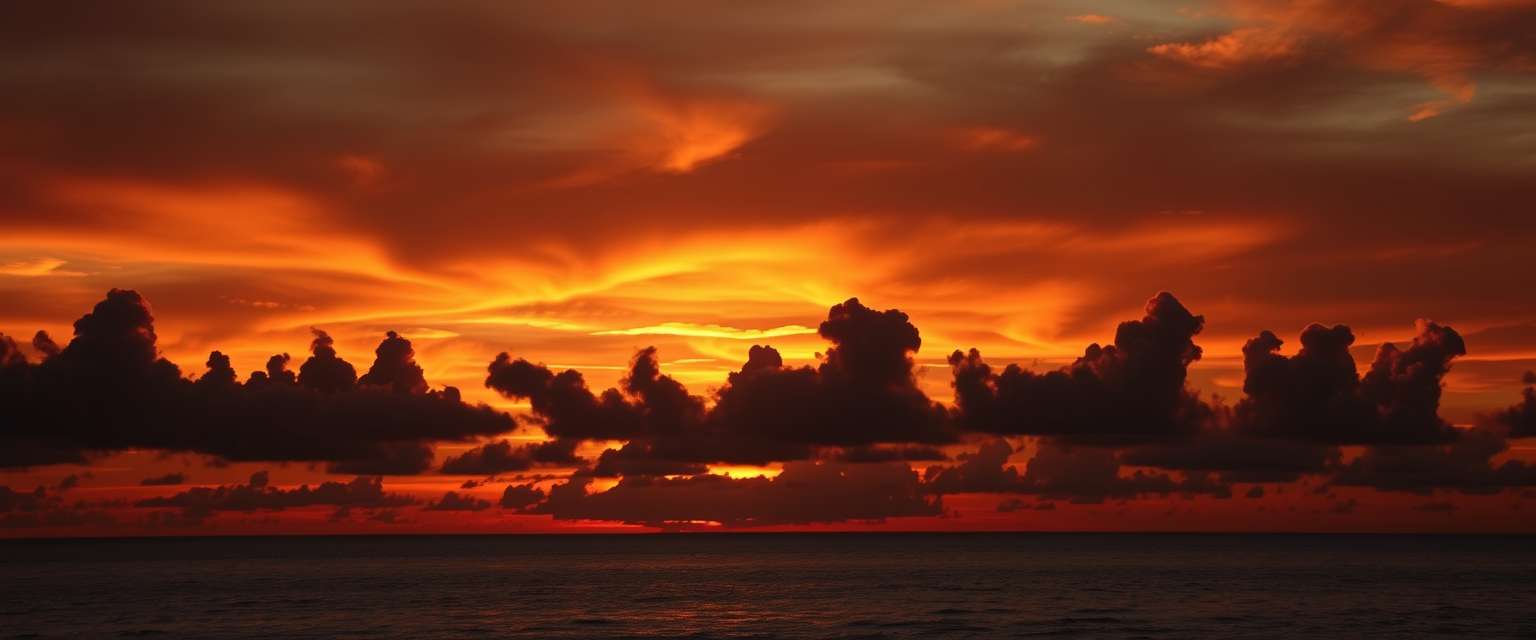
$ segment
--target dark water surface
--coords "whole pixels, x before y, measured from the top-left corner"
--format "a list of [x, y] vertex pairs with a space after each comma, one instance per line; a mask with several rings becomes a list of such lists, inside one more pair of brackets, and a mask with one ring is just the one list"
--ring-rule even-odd
[[1536, 538], [1488, 536], [1024, 534], [773, 534], [767, 535], [313, 537], [18, 541], [0, 542], [0, 637], [397, 638], [517, 637], [532, 638], [891, 638], [1059, 636], [1097, 638], [1536, 637]]

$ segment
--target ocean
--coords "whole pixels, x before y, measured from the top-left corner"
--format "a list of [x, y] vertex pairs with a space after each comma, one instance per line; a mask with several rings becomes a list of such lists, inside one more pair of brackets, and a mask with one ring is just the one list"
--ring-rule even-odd
[[678, 535], [408, 536], [26, 540], [0, 542], [0, 637], [339, 638], [1024, 638], [1536, 637], [1536, 536], [1073, 534], [682, 534]]

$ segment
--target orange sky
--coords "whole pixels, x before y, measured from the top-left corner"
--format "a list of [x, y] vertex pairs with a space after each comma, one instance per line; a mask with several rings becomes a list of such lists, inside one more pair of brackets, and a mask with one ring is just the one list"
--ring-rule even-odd
[[[874, 310], [900, 309], [921, 332], [916, 386], [947, 407], [954, 400], [948, 353], [975, 347], [997, 368], [1011, 361], [1040, 372], [1069, 365], [1090, 342], [1110, 343], [1120, 322], [1141, 317], [1146, 298], [1167, 290], [1204, 318], [1203, 357], [1189, 367], [1189, 387], [1229, 405], [1244, 397], [1243, 343], [1264, 329], [1284, 338], [1286, 356], [1308, 323], [1349, 324], [1363, 374], [1379, 344], [1415, 337], [1415, 319], [1434, 319], [1465, 337], [1466, 353], [1444, 378], [1439, 417], [1463, 428], [1521, 400], [1522, 372], [1536, 369], [1536, 7], [1522, 0], [776, 3], [754, 7], [667, 1], [643, 9], [625, 3], [221, 6], [177, 3], [24, 9], [0, 28], [0, 332], [24, 344], [39, 328], [64, 344], [73, 324], [113, 287], [138, 291], [153, 307], [159, 352], [194, 378], [220, 349], [243, 378], [282, 351], [305, 358], [313, 327], [336, 338], [336, 348], [361, 374], [386, 331], [399, 331], [433, 386], [527, 417], [530, 404], [485, 386], [486, 367], [499, 351], [553, 368], [579, 369], [596, 392], [620, 382], [637, 348], [656, 346], [663, 371], [707, 399], [757, 344], [773, 344], [788, 365], [817, 365], [829, 307], [855, 296]], [[175, 522], [176, 511], [132, 504], [193, 486], [236, 485], [270, 469], [272, 487], [352, 480], [322, 464], [276, 460], [212, 466], [202, 453], [129, 450], [104, 454], [87, 464], [0, 469], [0, 484], [22, 493], [43, 485], [53, 510], [106, 518], [12, 519], [2, 535], [367, 531], [543, 531], [635, 528], [615, 523], [520, 515], [495, 506], [468, 512], [423, 509], [472, 477], [440, 474], [385, 477], [384, 488], [416, 500], [387, 514], [337, 514], [331, 506], [220, 513], [202, 522]], [[1029, 508], [999, 511], [1014, 496], [962, 493], [942, 499], [946, 514], [814, 526], [925, 529], [1530, 530], [1520, 508], [1531, 489], [1510, 488], [1489, 496], [1328, 487], [1324, 478], [1233, 486], [1234, 497], [1141, 495], [1089, 505], [1026, 495]], [[1011, 463], [1022, 472], [1040, 445], [1034, 435], [1015, 435]], [[1536, 460], [1536, 443], [1515, 437], [1495, 460]], [[538, 468], [525, 474], [546, 490], [573, 467]], [[494, 503], [516, 473], [468, 492]], [[736, 476], [774, 474], [782, 467], [711, 466]], [[140, 486], [145, 477], [184, 473], [184, 484]], [[979, 438], [944, 444], [949, 466]], [[587, 441], [577, 451], [591, 460], [616, 443]], [[436, 446], [436, 463], [479, 441]], [[526, 425], [513, 438], [528, 443], [545, 437]]]

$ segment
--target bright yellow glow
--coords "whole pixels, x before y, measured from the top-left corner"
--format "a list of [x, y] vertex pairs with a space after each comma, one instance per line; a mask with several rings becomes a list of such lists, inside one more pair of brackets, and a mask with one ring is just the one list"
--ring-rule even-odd
[[723, 338], [741, 340], [758, 340], [768, 338], [816, 333], [815, 329], [799, 325], [788, 325], [766, 329], [744, 329], [712, 324], [704, 325], [682, 322], [667, 322], [656, 325], [626, 329], [595, 331], [592, 335], [661, 335]]

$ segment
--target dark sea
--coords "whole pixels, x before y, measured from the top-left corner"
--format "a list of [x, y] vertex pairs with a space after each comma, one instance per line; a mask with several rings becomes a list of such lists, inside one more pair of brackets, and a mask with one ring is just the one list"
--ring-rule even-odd
[[1113, 638], [1473, 637], [1536, 638], [1536, 537], [1462, 536], [1082, 534], [699, 534], [628, 536], [456, 536], [211, 538], [0, 541], [0, 637], [339, 638], [965, 638], [1052, 637]]

